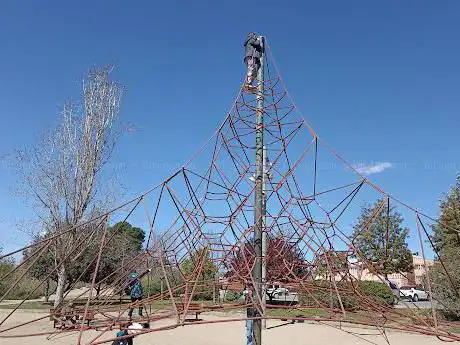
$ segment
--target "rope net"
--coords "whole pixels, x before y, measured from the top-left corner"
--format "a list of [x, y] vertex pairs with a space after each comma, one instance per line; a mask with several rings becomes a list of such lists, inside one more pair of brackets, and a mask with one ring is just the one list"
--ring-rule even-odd
[[[386, 341], [385, 329], [397, 329], [459, 341], [459, 335], [450, 332], [450, 323], [437, 318], [433, 294], [429, 294], [432, 308], [422, 312], [412, 301], [399, 301], [405, 308], [396, 308], [363, 292], [361, 279], [364, 274], [371, 275], [376, 282], [389, 283], [381, 270], [385, 262], [377, 262], [356, 247], [353, 235], [362, 205], [368, 203], [376, 205], [373, 212], [358, 230], [364, 234], [382, 218], [387, 221], [387, 235], [382, 237], [381, 248], [387, 251], [391, 243], [389, 213], [396, 208], [404, 217], [412, 241], [423, 258], [422, 269], [428, 271], [426, 256], [434, 256], [436, 251], [431, 242], [432, 227], [437, 221], [392, 197], [361, 174], [322, 139], [299, 113], [278, 72], [269, 48], [265, 68], [267, 77], [264, 83], [264, 138], [266, 154], [264, 233], [267, 239], [267, 249], [262, 259], [266, 267], [267, 296], [260, 296], [251, 273], [255, 262], [253, 245], [255, 188], [255, 166], [256, 96], [242, 87], [230, 110], [216, 132], [188, 162], [157, 186], [107, 213], [66, 230], [58, 232], [27, 247], [3, 256], [12, 256], [23, 249], [34, 250], [35, 255], [22, 262], [0, 279], [17, 276], [1, 300], [19, 284], [25, 275], [16, 272], [33, 269], [47, 252], [70, 236], [79, 236], [79, 241], [70, 241], [65, 260], [78, 260], [80, 253], [92, 244], [97, 243], [94, 258], [83, 271], [92, 275], [91, 285], [78, 296], [67, 295], [60, 308], [74, 308], [78, 300], [83, 306], [78, 324], [32, 334], [27, 332], [27, 325], [53, 317], [53, 312], [36, 319], [12, 324], [7, 322], [27, 300], [28, 295], [0, 320], [0, 338], [46, 335], [51, 339], [60, 335], [75, 332], [79, 334], [78, 343], [82, 343], [82, 335], [89, 330], [97, 330], [97, 336], [85, 340], [89, 345], [112, 341], [106, 333], [127, 322], [127, 310], [143, 305], [146, 312], [142, 320], [153, 324], [146, 332], [169, 330], [181, 325], [210, 323], [214, 320], [189, 322], [190, 313], [239, 310], [244, 312], [247, 307], [255, 308], [263, 319], [311, 320], [317, 322], [338, 321], [375, 327]], [[148, 230], [147, 244], [138, 256], [128, 258], [110, 275], [99, 278], [101, 256], [109, 255], [115, 236], [108, 229], [108, 224], [117, 221], [129, 221]], [[131, 302], [122, 296], [121, 289], [133, 268], [139, 272], [150, 269], [143, 281], [149, 289], [142, 301]], [[60, 268], [59, 264], [37, 284], [37, 290]], [[245, 300], [238, 298], [245, 287], [256, 292]], [[161, 284], [160, 292], [150, 294], [150, 284]], [[246, 320], [246, 313], [228, 319], [224, 322]], [[168, 320], [169, 324], [155, 327], [155, 321]], [[93, 293], [96, 286], [102, 287], [99, 294]], [[404, 272], [396, 272], [402, 277], [410, 275]], [[431, 284], [428, 279], [427, 290], [431, 293]], [[272, 285], [282, 286], [277, 291]], [[448, 278], [449, 273], [441, 263]]]

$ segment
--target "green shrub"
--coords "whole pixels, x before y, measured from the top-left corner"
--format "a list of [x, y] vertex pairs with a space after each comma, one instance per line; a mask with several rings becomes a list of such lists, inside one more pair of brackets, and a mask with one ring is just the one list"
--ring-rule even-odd
[[[147, 279], [142, 279], [142, 284], [144, 292], [144, 296], [149, 296], [156, 295], [161, 293], [161, 280], [159, 279], [150, 279], [150, 281]], [[164, 291], [162, 292], [167, 292], [167, 288], [165, 283], [163, 281], [163, 287]]]
[[227, 290], [225, 293], [225, 300], [228, 301], [236, 301], [241, 297], [241, 293], [240, 293], [236, 291]]
[[364, 296], [368, 297], [378, 304], [385, 305], [392, 305], [394, 300], [394, 296], [392, 290], [385, 284], [380, 282], [370, 281], [359, 281], [359, 290]]
[[[162, 275], [157, 274], [153, 274], [153, 275], [149, 277], [147, 276], [143, 278], [141, 282], [143, 287], [144, 292], [144, 296], [148, 296], [157, 295], [161, 293], [161, 289], [162, 281], [163, 279], [163, 294], [169, 298], [168, 288], [165, 280], [164, 280]], [[182, 280], [178, 272], [168, 272], [168, 279], [170, 287], [174, 289], [182, 284]], [[182, 293], [182, 289], [180, 289], [175, 293]]]
[[[0, 277], [4, 277], [5, 276], [13, 269], [14, 269], [14, 264], [11, 263], [5, 260], [0, 260]], [[0, 296], [4, 296], [3, 295], [7, 290], [10, 285], [10, 279], [0, 279]]]
[[[458, 291], [460, 290], [460, 272], [458, 263], [460, 259], [460, 249], [454, 248], [449, 248], [444, 250], [443, 267], [438, 262], [431, 268], [429, 272], [433, 296], [438, 302], [438, 311], [446, 320], [453, 321], [460, 321], [460, 299]], [[451, 273], [450, 274], [446, 274], [446, 270]]]
[[[196, 287], [194, 297], [193, 295], [193, 300], [198, 301], [205, 300], [203, 301], [208, 301], [213, 300], [214, 296], [214, 292], [213, 291], [214, 287], [212, 283], [205, 283], [207, 284], [203, 284]], [[218, 295], [218, 291], [216, 288], [216, 298]]]
[[6, 299], [14, 299], [21, 300], [26, 298], [29, 299], [35, 299], [44, 296], [45, 292], [45, 284], [42, 284], [39, 288], [35, 289], [40, 282], [38, 279], [26, 275], [24, 278], [22, 278], [16, 287], [7, 295]]
[[[363, 299], [367, 298], [380, 305], [392, 305], [394, 297], [392, 291], [386, 284], [372, 281], [359, 281], [352, 284], [349, 282], [336, 282], [337, 287], [343, 307], [348, 310], [355, 310], [360, 308]], [[341, 308], [338, 296], [333, 285], [326, 281], [315, 281], [310, 289], [310, 293], [303, 291], [299, 291], [299, 303], [318, 307], [322, 305], [326, 307]]]
[[[38, 287], [37, 286], [40, 282], [39, 280], [27, 274], [19, 280], [19, 281], [10, 292], [6, 295], [5, 299], [21, 300], [25, 298], [30, 299], [34, 299], [43, 296], [45, 288], [45, 283]], [[0, 296], [3, 296], [10, 288], [22, 274], [24, 271], [20, 269], [4, 279], [0, 279]], [[0, 264], [0, 277], [3, 277], [15, 268], [15, 264], [3, 260]]]

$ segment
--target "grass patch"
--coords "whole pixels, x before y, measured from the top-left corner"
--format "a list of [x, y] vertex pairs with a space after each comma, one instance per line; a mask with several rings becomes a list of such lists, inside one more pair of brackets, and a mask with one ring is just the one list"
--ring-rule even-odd
[[448, 329], [449, 332], [453, 333], [460, 334], [460, 325], [458, 326], [453, 326]]
[[[21, 309], [48, 309], [49, 311], [50, 305], [45, 303], [41, 301], [26, 301], [18, 308]], [[4, 303], [0, 304], [0, 309], [14, 309], [22, 302], [20, 301], [16, 302], [18, 303]]]

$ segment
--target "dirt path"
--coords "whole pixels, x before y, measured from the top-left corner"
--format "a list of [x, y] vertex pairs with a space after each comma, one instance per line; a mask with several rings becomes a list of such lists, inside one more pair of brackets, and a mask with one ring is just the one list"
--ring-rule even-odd
[[[373, 329], [353, 329], [348, 327], [341, 330], [325, 325], [303, 323], [287, 324], [277, 321], [267, 321], [267, 328], [263, 335], [263, 345], [325, 345], [377, 344], [382, 345], [387, 344], [385, 338]], [[194, 325], [179, 327], [173, 330], [157, 332], [140, 336], [135, 339], [134, 345], [245, 345], [245, 333], [244, 322], [233, 322], [231, 323], [221, 323], [198, 325]], [[0, 345], [42, 345], [75, 344], [78, 337], [77, 333], [70, 334], [61, 334], [54, 336], [48, 341], [45, 336], [22, 338], [0, 338]], [[418, 345], [445, 344], [436, 338], [391, 331], [387, 333], [391, 345]], [[1, 329], [46, 315], [43, 311], [19, 310], [0, 327]], [[48, 320], [44, 319], [11, 331], [7, 334], [14, 334], [44, 332], [52, 330], [52, 325]], [[87, 331], [84, 335], [82, 344], [86, 344], [100, 333], [93, 331]], [[225, 320], [225, 318], [212, 315], [203, 315], [204, 320]], [[161, 327], [174, 321], [164, 321], [152, 323], [151, 327]], [[113, 337], [115, 333], [114, 329], [101, 338], [107, 339]], [[8, 310], [0, 310], [0, 315], [2, 319], [7, 315]], [[360, 333], [354, 335], [346, 332]]]

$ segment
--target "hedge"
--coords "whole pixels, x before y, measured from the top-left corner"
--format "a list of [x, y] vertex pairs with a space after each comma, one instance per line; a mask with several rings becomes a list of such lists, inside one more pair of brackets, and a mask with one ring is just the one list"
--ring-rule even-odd
[[[336, 283], [342, 303], [345, 309], [350, 310], [356, 310], [362, 307], [363, 302], [366, 298], [370, 299], [370, 303], [374, 302], [380, 305], [392, 305], [394, 301], [394, 296], [391, 290], [386, 284], [372, 281], [361, 281], [357, 282], [338, 282]], [[333, 285], [326, 281], [316, 281], [309, 287], [310, 293], [299, 291], [299, 303], [316, 306], [322, 305], [335, 308], [341, 308], [337, 294]]]

